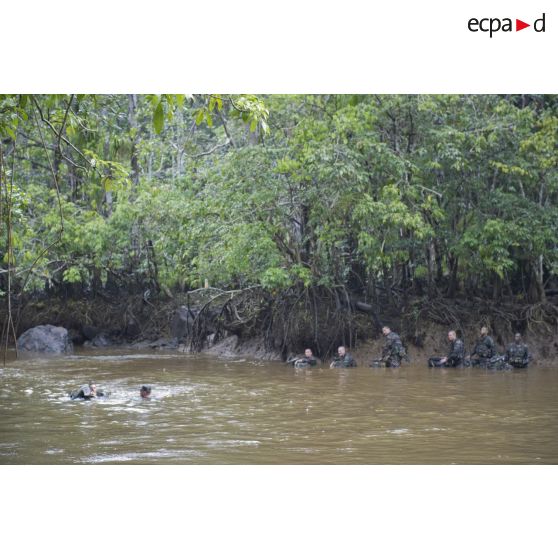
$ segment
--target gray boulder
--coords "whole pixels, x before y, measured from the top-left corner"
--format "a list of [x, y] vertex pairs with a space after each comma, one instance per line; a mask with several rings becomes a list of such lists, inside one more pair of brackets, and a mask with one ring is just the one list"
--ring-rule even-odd
[[64, 328], [51, 325], [40, 325], [32, 328], [24, 332], [19, 338], [17, 342], [18, 351], [25, 352], [43, 353], [56, 354], [71, 353], [73, 350], [73, 346], [69, 336], [68, 331]]

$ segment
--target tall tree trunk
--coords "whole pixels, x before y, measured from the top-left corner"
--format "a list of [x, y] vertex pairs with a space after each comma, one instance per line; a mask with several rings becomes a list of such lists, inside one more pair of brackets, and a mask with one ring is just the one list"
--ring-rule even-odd
[[[105, 190], [104, 196], [106, 211], [106, 217], [108, 217], [112, 214], [113, 208], [113, 198], [112, 191], [108, 190]], [[110, 133], [107, 132], [103, 148], [104, 159], [108, 161], [110, 154]]]
[[544, 280], [543, 257], [541, 254], [531, 265], [531, 271], [530, 286], [528, 294], [529, 301], [534, 303], [537, 302], [546, 302], [546, 297], [544, 287]]
[[[128, 97], [128, 122], [130, 130], [132, 144], [131, 151], [131, 177], [133, 188], [132, 197], [136, 194], [136, 188], [139, 182], [139, 167], [137, 153], [137, 146], [139, 139], [139, 133], [137, 119], [137, 94], [130, 94]], [[130, 241], [131, 253], [128, 264], [129, 271], [136, 269], [141, 256], [141, 250], [139, 224], [135, 221], [132, 225], [130, 233]]]
[[70, 188], [71, 196], [72, 201], [76, 202], [78, 198], [79, 182], [75, 167], [72, 165], [68, 165], [68, 183]]
[[139, 179], [139, 167], [137, 153], [137, 146], [139, 138], [139, 133], [137, 121], [137, 94], [130, 94], [128, 97], [128, 124], [129, 124], [132, 142], [131, 155], [131, 179], [134, 186], [137, 186]]
[[458, 278], [457, 280], [458, 272], [458, 258], [451, 256], [449, 258], [450, 270], [450, 274], [447, 295], [450, 298], [454, 298], [456, 294], [458, 286]]
[[434, 274], [435, 276], [436, 256], [436, 250], [434, 242], [431, 240], [428, 245], [426, 258], [427, 262], [427, 268], [428, 272], [427, 281], [428, 281], [427, 286], [428, 296], [431, 297], [435, 294], [435, 281]]
[[492, 297], [493, 301], [497, 302], [500, 301], [502, 293], [502, 280], [498, 275], [494, 274], [493, 275], [493, 288]]

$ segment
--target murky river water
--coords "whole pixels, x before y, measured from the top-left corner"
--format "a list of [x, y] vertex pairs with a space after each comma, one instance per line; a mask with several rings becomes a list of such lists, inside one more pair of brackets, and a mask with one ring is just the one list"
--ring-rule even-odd
[[[429, 369], [425, 366], [406, 366], [397, 371], [361, 368], [346, 370], [313, 369], [299, 371], [282, 364], [220, 359], [171, 353], [147, 354], [115, 351], [108, 353], [80, 353], [71, 357], [13, 361], [0, 371], [0, 464], [178, 463], [183, 464], [272, 464], [525, 463], [558, 463], [558, 370], [532, 367], [529, 371], [503, 372]], [[67, 392], [91, 379], [110, 392], [110, 397], [88, 402], [70, 400]], [[139, 396], [139, 386], [145, 382], [153, 386], [152, 398], [144, 401]]]

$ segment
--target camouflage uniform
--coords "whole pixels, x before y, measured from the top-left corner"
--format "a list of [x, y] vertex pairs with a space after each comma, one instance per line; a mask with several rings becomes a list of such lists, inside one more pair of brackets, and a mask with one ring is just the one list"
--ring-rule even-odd
[[472, 357], [476, 355], [477, 358], [471, 360], [471, 364], [476, 365], [483, 366], [487, 366], [491, 358], [496, 355], [495, 346], [493, 339], [489, 335], [485, 335], [480, 337], [477, 341], [474, 349], [470, 356]]
[[382, 360], [386, 363], [386, 367], [399, 367], [401, 363], [401, 359], [406, 355], [400, 336], [394, 332], [390, 332], [386, 337], [385, 343], [382, 352]]
[[337, 368], [346, 368], [355, 367], [358, 365], [354, 359], [349, 353], [345, 353], [344, 357], [337, 356], [333, 358], [332, 367]]
[[315, 366], [318, 364], [318, 360], [314, 357], [313, 356], [309, 358], [309, 357], [304, 356], [304, 357], [297, 358], [293, 363], [294, 367], [297, 368], [305, 368], [309, 366]]
[[508, 363], [515, 368], [526, 368], [528, 365], [530, 356], [527, 345], [521, 342], [517, 344], [515, 341], [507, 347], [506, 354], [505, 358]]
[[464, 358], [465, 352], [464, 344], [462, 339], [457, 338], [450, 343], [450, 349], [445, 366], [451, 367], [455, 367], [462, 366], [464, 362]]
[[428, 361], [428, 367], [456, 367], [464, 365], [464, 342], [460, 339], [457, 338], [450, 342], [450, 350], [444, 362], [442, 362], [444, 357], [430, 357]]

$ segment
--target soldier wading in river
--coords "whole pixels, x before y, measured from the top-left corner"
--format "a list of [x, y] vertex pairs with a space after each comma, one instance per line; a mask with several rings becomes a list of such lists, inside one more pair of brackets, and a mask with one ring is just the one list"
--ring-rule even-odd
[[428, 359], [428, 367], [456, 367], [464, 365], [464, 357], [465, 353], [463, 340], [457, 337], [455, 330], [450, 330], [448, 333], [448, 339], [450, 344], [450, 348], [447, 356], [443, 357], [432, 357]]
[[522, 337], [520, 333], [516, 333], [514, 340], [507, 348], [505, 358], [506, 362], [514, 368], [527, 368], [530, 359], [530, 355], [526, 344], [522, 342]]
[[334, 357], [334, 358], [330, 365], [330, 368], [343, 368], [356, 367], [357, 364], [353, 357], [347, 352], [344, 346], [340, 346], [338, 349], [338, 356]]
[[315, 366], [319, 363], [318, 359], [314, 356], [312, 350], [309, 348], [305, 349], [304, 357], [295, 357], [287, 361], [288, 364], [292, 364], [296, 368], [303, 368]]
[[481, 335], [477, 340], [473, 351], [471, 354], [471, 358], [470, 362], [472, 366], [482, 366], [486, 367], [490, 364], [490, 360], [496, 355], [494, 340], [488, 335], [488, 327], [482, 326], [480, 331]]
[[376, 366], [381, 365], [394, 368], [399, 367], [402, 359], [406, 357], [406, 352], [399, 335], [391, 330], [388, 326], [383, 326], [382, 332], [386, 339], [382, 351], [382, 355], [381, 359], [372, 362], [372, 366]]

